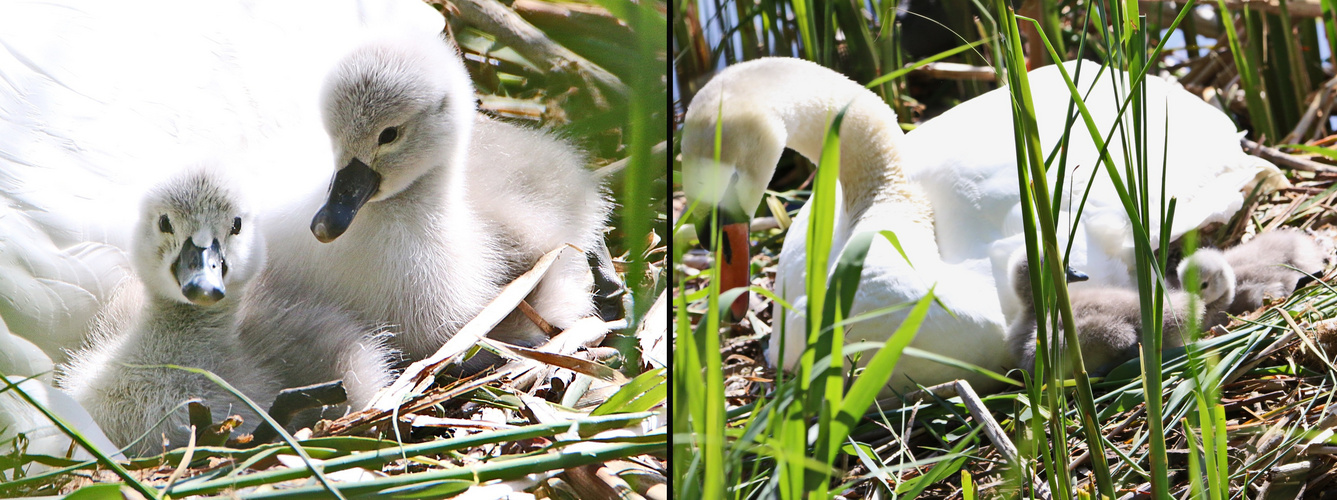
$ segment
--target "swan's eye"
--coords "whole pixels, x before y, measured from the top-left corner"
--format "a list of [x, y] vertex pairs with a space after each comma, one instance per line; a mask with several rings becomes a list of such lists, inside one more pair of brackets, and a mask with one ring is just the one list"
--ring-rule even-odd
[[1209, 284], [1209, 282], [1207, 281], [1203, 281], [1200, 286], [1201, 291], [1202, 290], [1206, 290], [1208, 288]]
[[381, 132], [378, 138], [378, 143], [381, 145], [385, 145], [393, 142], [399, 137], [398, 127], [388, 127]]
[[171, 224], [167, 215], [164, 214], [160, 216], [158, 223], [158, 227], [162, 233], [172, 234], [174, 232]]
[[240, 217], [235, 217], [231, 231], [231, 235], [238, 235], [241, 230], [241, 226], [242, 222]]

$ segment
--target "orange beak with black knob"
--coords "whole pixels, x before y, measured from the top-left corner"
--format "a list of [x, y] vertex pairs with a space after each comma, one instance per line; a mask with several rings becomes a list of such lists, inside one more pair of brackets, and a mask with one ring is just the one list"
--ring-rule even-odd
[[[705, 247], [714, 251], [712, 242], [719, 241], [721, 258], [716, 261], [716, 270], [721, 293], [736, 288], [750, 286], [750, 217], [740, 207], [733, 189], [737, 179], [736, 174], [729, 184], [724, 196], [716, 210], [717, 221], [709, 214], [697, 224], [699, 242]], [[750, 301], [750, 292], [743, 292], [730, 306], [731, 318], [736, 321], [745, 317]], [[713, 239], [716, 221], [721, 230], [717, 240]]]
[[[750, 224], [746, 222], [736, 222], [722, 227], [722, 239], [725, 243], [722, 249], [723, 262], [718, 263], [720, 286], [721, 292], [735, 288], [750, 286], [750, 253], [749, 230]], [[730, 309], [735, 320], [742, 319], [746, 314], [750, 300], [750, 292], [743, 292], [732, 304]]]

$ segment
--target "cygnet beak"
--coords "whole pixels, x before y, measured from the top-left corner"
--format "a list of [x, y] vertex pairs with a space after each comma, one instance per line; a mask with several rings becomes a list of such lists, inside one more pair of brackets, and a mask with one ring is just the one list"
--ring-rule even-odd
[[359, 210], [378, 190], [381, 176], [360, 160], [355, 158], [337, 173], [332, 183], [327, 202], [317, 213], [312, 221], [311, 230], [318, 240], [324, 243], [330, 242], [342, 235], [348, 228]]
[[1065, 267], [1066, 281], [1069, 283], [1083, 282], [1089, 279], [1088, 275], [1070, 266]]
[[177, 258], [172, 264], [171, 269], [185, 297], [194, 304], [208, 306], [216, 303], [225, 297], [225, 287], [223, 279], [227, 266], [222, 254], [218, 240], [214, 239], [208, 248], [202, 248], [194, 244], [193, 237], [186, 240]]

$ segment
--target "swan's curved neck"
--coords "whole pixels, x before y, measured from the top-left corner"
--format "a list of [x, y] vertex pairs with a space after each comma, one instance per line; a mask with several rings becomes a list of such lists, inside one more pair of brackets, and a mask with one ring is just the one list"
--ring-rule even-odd
[[[851, 221], [859, 221], [871, 206], [890, 204], [903, 205], [898, 207], [912, 222], [932, 224], [931, 205], [918, 186], [911, 182], [905, 174], [899, 149], [904, 138], [894, 113], [869, 91], [866, 96], [860, 95], [850, 102], [839, 131], [839, 139], [841, 156], [839, 178], [843, 188], [845, 208]], [[810, 103], [798, 103], [785, 117], [788, 140], [786, 146], [798, 152], [816, 163], [820, 161], [826, 132], [840, 107], [815, 106]]]

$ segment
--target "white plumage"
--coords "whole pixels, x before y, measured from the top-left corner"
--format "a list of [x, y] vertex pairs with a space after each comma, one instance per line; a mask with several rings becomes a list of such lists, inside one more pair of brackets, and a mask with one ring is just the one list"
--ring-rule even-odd
[[[362, 41], [383, 32], [435, 33], [443, 29], [443, 17], [428, 5], [411, 0], [365, 2], [361, 0], [205, 3], [154, 1], [126, 5], [50, 0], [4, 3], [0, 8], [0, 314], [13, 333], [39, 346], [58, 363], [84, 340], [92, 317], [126, 275], [129, 238], [142, 194], [183, 166], [209, 159], [245, 172], [257, 213], [280, 214], [293, 209], [313, 210], [328, 183], [329, 146], [320, 126], [318, 94], [325, 75], [344, 53]], [[287, 254], [280, 248], [270, 253], [278, 260]]]

